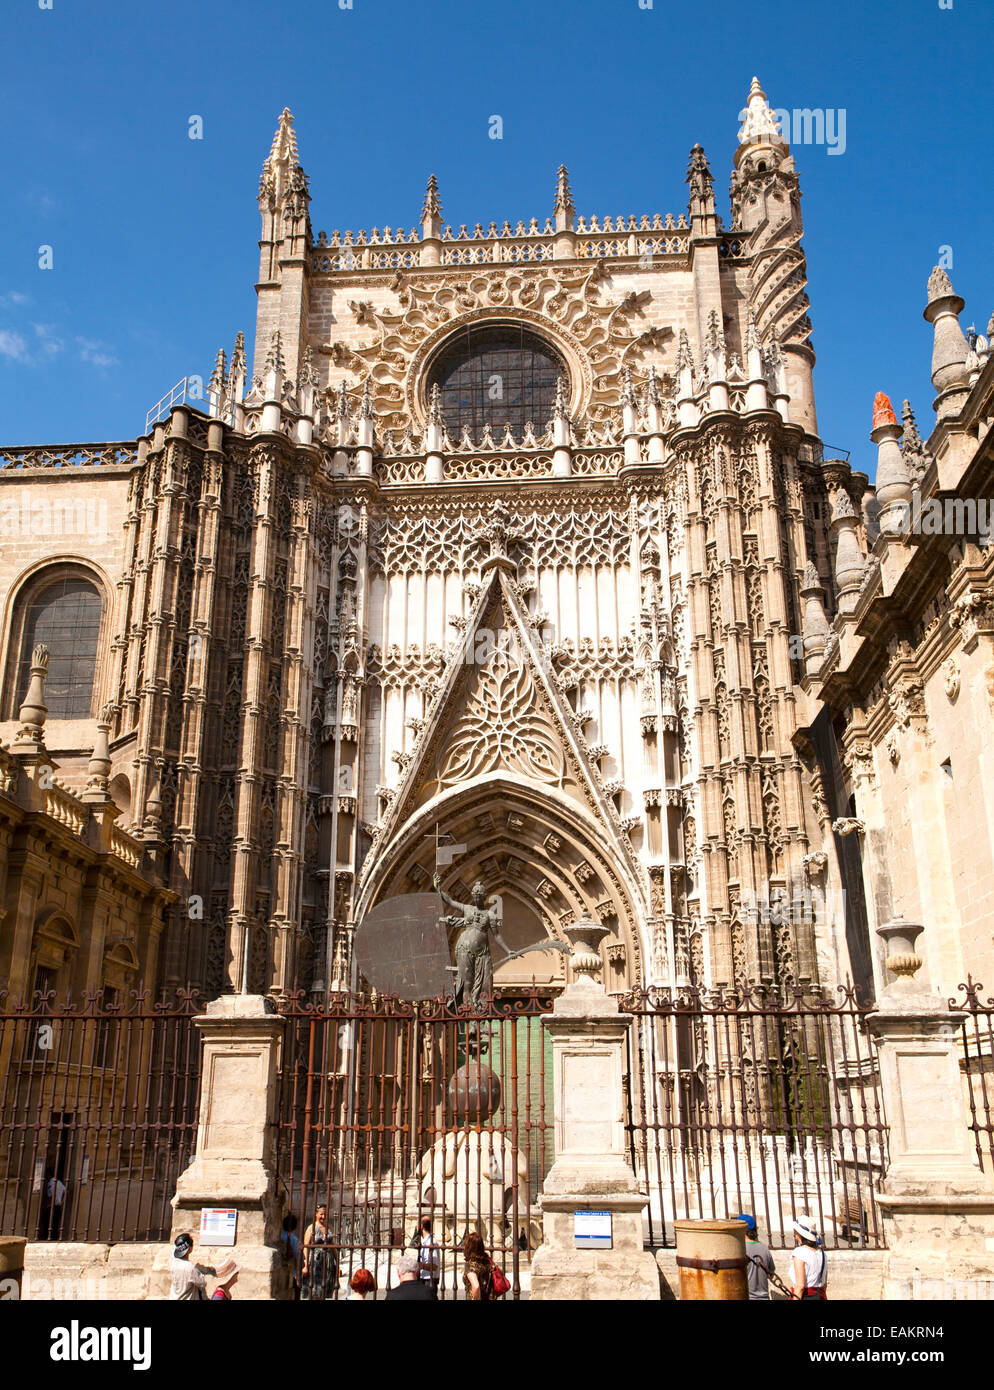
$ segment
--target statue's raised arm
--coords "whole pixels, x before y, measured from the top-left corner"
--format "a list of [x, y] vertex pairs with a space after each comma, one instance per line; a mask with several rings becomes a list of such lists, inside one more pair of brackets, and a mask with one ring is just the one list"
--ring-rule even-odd
[[461, 916], [464, 916], [468, 906], [457, 901], [447, 894], [441, 888], [441, 884], [440, 875], [436, 872], [433, 877], [433, 885], [443, 902], [447, 905], [458, 910]]

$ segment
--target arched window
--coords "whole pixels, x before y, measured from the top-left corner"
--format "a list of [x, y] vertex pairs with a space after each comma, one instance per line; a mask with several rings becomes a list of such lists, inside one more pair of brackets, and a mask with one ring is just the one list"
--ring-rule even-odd
[[13, 717], [26, 693], [30, 677], [31, 653], [39, 643], [49, 648], [48, 673], [45, 686], [45, 701], [50, 719], [88, 718], [92, 711], [94, 680], [102, 614], [102, 600], [94, 583], [71, 569], [54, 578], [44, 578], [25, 595], [20, 618], [19, 660], [11, 704]]
[[561, 357], [542, 338], [519, 325], [509, 324], [469, 325], [448, 342], [432, 364], [428, 385], [439, 384], [444, 420], [450, 437], [457, 442], [465, 426], [475, 440], [488, 423], [496, 436], [508, 422], [519, 441], [529, 421], [539, 434], [551, 418], [555, 400], [557, 378], [567, 372]]

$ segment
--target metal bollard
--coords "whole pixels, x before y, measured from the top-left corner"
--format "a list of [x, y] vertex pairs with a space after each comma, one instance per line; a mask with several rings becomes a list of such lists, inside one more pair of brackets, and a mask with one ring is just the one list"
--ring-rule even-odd
[[680, 1301], [743, 1301], [748, 1299], [747, 1262], [745, 1248], [746, 1224], [738, 1220], [676, 1220], [673, 1224], [676, 1235], [676, 1263], [680, 1273]]
[[27, 1242], [26, 1238], [10, 1237], [0, 1237], [0, 1299], [20, 1299], [21, 1295], [25, 1253]]

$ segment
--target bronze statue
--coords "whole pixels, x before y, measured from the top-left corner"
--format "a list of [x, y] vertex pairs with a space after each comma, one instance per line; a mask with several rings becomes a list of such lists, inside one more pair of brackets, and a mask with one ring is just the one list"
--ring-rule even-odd
[[455, 958], [453, 994], [457, 1005], [466, 1003], [477, 1009], [493, 996], [493, 966], [489, 942], [490, 932], [507, 956], [511, 954], [500, 934], [500, 916], [485, 905], [485, 887], [481, 880], [473, 884], [471, 905], [459, 903], [441, 890], [439, 874], [435, 873], [433, 883], [443, 902], [458, 913], [443, 918], [447, 928], [462, 927], [454, 949]]
[[565, 943], [549, 937], [520, 950], [511, 951], [500, 934], [501, 919], [498, 913], [485, 905], [485, 885], [479, 880], [472, 886], [472, 904], [461, 904], [442, 891], [439, 875], [436, 871], [432, 881], [443, 902], [456, 910], [458, 915], [445, 916], [441, 919], [448, 928], [461, 927], [454, 951], [456, 965], [449, 968], [454, 975], [453, 995], [456, 1005], [467, 1004], [477, 1009], [493, 997], [493, 962], [490, 952], [489, 933], [506, 954], [498, 965], [536, 950], [556, 949], [568, 955], [572, 949]]

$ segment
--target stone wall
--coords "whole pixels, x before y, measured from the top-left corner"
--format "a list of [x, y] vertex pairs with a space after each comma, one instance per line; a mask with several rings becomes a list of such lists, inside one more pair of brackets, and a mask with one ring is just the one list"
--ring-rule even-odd
[[97, 1243], [42, 1242], [28, 1244], [25, 1255], [25, 1274], [21, 1297], [33, 1301], [64, 1300], [143, 1300], [148, 1299], [155, 1255], [163, 1248], [160, 1244], [129, 1242], [115, 1244]]

